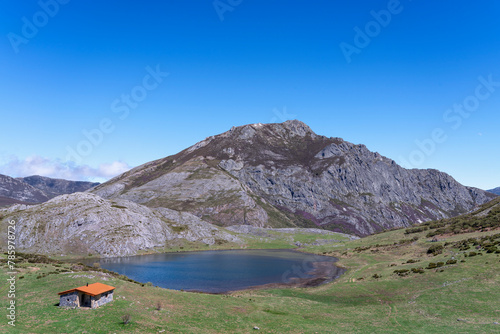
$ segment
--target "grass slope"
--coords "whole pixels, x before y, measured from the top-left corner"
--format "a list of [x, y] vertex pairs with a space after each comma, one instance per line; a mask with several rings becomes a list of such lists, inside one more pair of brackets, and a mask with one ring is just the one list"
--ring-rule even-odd
[[[313, 288], [305, 288], [241, 291], [227, 295], [211, 295], [168, 290], [130, 282], [123, 277], [110, 275], [104, 272], [78, 269], [69, 264], [32, 259], [35, 263], [19, 263], [20, 272], [17, 281], [17, 323], [15, 328], [8, 327], [6, 318], [0, 323], [0, 331], [6, 330], [10, 333], [160, 333], [251, 333], [256, 325], [262, 333], [500, 333], [500, 297], [500, 255], [492, 247], [500, 240], [499, 231], [486, 228], [466, 233], [426, 235], [444, 226], [433, 227], [426, 230], [416, 232], [410, 229], [395, 230], [352, 241], [343, 240], [338, 243], [319, 246], [306, 246], [303, 250], [315, 253], [337, 256], [348, 271], [336, 282]], [[55, 306], [58, 302], [57, 292], [97, 281], [117, 287], [114, 302], [95, 310], [64, 310]], [[306, 235], [292, 236], [282, 234], [270, 243], [277, 246], [289, 244], [290, 238], [310, 245], [321, 236]], [[7, 286], [0, 287], [0, 309], [7, 310]], [[131, 315], [131, 322], [124, 326], [121, 317], [126, 314]], [[4, 282], [7, 277], [3, 269], [0, 279]]]

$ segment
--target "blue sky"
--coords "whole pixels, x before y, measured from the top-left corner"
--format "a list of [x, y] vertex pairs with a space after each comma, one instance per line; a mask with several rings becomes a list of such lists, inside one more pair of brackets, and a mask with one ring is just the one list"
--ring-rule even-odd
[[435, 168], [449, 173], [463, 184], [487, 189], [500, 186], [500, 130], [500, 22], [500, 2], [492, 1], [335, 1], [265, 1], [261, 0], [171, 1], [96, 1], [58, 0], [20, 1], [2, 1], [0, 14], [0, 108], [2, 115], [0, 138], [0, 173], [16, 176], [36, 174], [82, 180], [105, 180], [131, 167], [173, 154], [209, 136], [226, 131], [233, 125], [278, 122], [293, 118], [304, 121], [317, 133], [363, 144], [409, 168]]

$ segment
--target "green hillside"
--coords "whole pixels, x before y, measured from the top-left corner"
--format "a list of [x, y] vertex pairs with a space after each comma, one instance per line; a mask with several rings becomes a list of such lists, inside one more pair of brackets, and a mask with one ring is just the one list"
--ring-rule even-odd
[[[73, 264], [53, 262], [26, 256], [25, 262], [20, 263], [16, 289], [17, 301], [17, 321], [15, 329], [9, 327], [5, 318], [0, 324], [2, 330], [9, 329], [9, 333], [280, 333], [500, 333], [500, 232], [498, 228], [500, 199], [496, 199], [475, 212], [458, 218], [431, 222], [409, 228], [390, 231], [355, 240], [320, 246], [306, 246], [301, 250], [339, 257], [339, 264], [347, 269], [346, 273], [335, 282], [312, 288], [303, 288], [242, 291], [226, 295], [212, 295], [169, 290], [130, 282], [124, 277], [88, 268], [78, 268]], [[58, 302], [57, 292], [68, 288], [98, 281], [117, 287], [114, 301], [96, 310], [63, 310], [55, 306]], [[5, 285], [0, 294], [0, 307], [6, 311], [7, 293]], [[132, 317], [130, 323], [124, 326], [122, 318], [126, 313]], [[300, 236], [309, 242], [316, 237], [312, 236]], [[0, 277], [5, 282], [5, 268]]]

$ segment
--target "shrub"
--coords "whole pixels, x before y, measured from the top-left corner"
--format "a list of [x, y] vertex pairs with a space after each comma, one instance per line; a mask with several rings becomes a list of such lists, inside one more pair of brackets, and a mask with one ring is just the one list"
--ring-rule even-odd
[[447, 266], [448, 265], [452, 264], [456, 264], [457, 262], [458, 261], [454, 259], [450, 259], [446, 261]]
[[498, 251], [498, 249], [494, 246], [490, 246], [485, 248], [488, 254], [489, 253], [493, 253]]
[[157, 301], [157, 303], [155, 304], [155, 308], [158, 312], [159, 311], [162, 309], [162, 305], [161, 301]]
[[419, 267], [420, 268], [411, 268], [411, 271], [414, 273], [418, 273], [423, 274], [425, 272], [423, 268]]
[[427, 250], [427, 254], [431, 254], [435, 256], [442, 253], [443, 249], [444, 249], [443, 245], [435, 244], [437, 245], [433, 245]]
[[436, 265], [437, 267], [441, 267], [444, 266], [444, 262], [437, 262]]
[[128, 324], [129, 323], [131, 318], [130, 314], [124, 314], [122, 317], [122, 321], [124, 325]]
[[405, 263], [416, 263], [420, 261], [421, 260], [410, 259]]
[[374, 274], [372, 277], [372, 278], [377, 279], [382, 277], [382, 275]]
[[394, 273], [398, 274], [400, 276], [407, 276], [409, 272], [409, 270], [407, 269], [401, 269], [399, 270], [394, 270]]
[[437, 268], [437, 264], [432, 262], [430, 262], [427, 267], [426, 269], [432, 269]]
[[409, 228], [405, 230], [405, 234], [409, 234], [422, 232], [428, 229], [428, 227], [426, 226], [423, 226], [419, 227]]

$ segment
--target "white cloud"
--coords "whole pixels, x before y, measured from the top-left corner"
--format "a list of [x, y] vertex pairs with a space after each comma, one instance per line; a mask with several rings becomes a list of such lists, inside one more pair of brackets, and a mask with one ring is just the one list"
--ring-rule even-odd
[[117, 161], [107, 164], [102, 164], [95, 168], [88, 165], [78, 165], [71, 161], [62, 161], [58, 159], [51, 159], [35, 155], [22, 160], [16, 157], [10, 157], [5, 164], [0, 166], [0, 174], [3, 174], [14, 177], [22, 177], [34, 175], [38, 175], [55, 178], [60, 178], [70, 180], [103, 182], [132, 168], [126, 162]]

